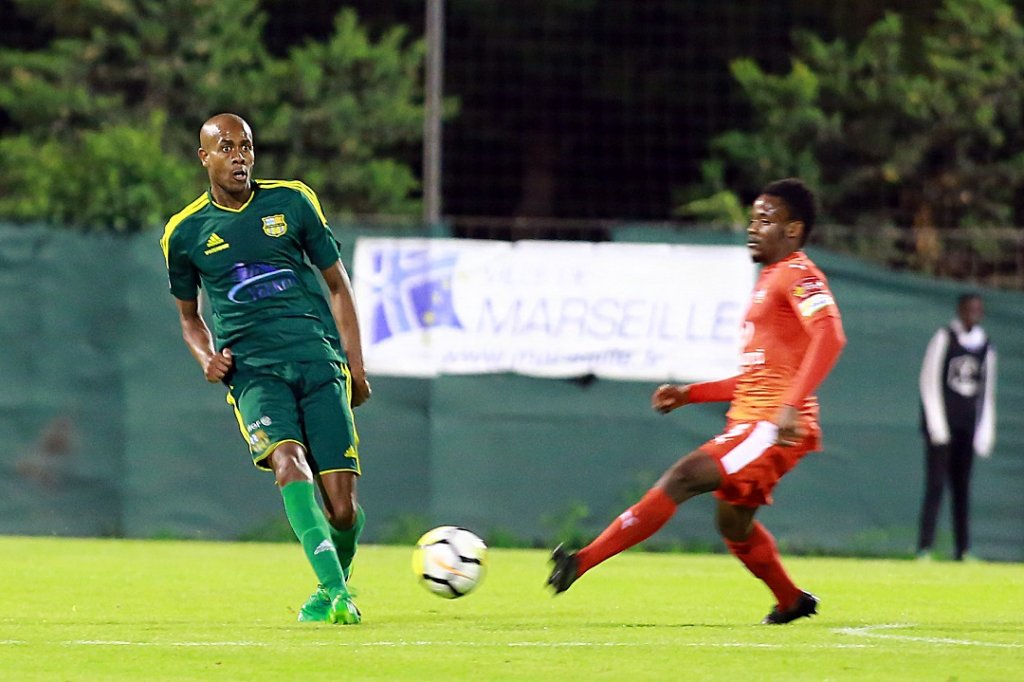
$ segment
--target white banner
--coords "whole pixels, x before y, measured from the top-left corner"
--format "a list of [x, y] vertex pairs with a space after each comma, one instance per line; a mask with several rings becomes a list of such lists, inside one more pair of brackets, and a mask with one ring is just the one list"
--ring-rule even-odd
[[722, 378], [738, 372], [739, 333], [756, 271], [744, 247], [535, 241], [505, 242], [476, 240], [359, 238], [355, 247], [353, 279], [361, 321], [365, 364], [370, 374], [429, 377], [441, 374], [510, 372], [549, 377], [595, 376], [618, 379], [691, 381]]

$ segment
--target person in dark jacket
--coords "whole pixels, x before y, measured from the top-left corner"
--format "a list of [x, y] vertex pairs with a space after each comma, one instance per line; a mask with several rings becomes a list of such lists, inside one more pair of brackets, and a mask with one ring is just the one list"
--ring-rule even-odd
[[919, 382], [922, 411], [922, 431], [925, 442], [925, 488], [920, 517], [918, 556], [923, 559], [931, 558], [938, 513], [947, 481], [951, 491], [953, 529], [955, 545], [954, 558], [959, 561], [969, 555], [969, 493], [972, 464], [975, 456], [989, 458], [995, 443], [995, 409], [996, 351], [980, 324], [984, 315], [983, 301], [978, 294], [968, 293], [959, 298], [956, 318], [936, 331], [927, 347], [920, 373]]

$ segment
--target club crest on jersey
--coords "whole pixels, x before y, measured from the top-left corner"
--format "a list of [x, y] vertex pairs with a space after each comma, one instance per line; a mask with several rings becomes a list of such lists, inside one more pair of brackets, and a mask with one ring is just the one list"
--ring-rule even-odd
[[269, 236], [275, 238], [283, 236], [287, 231], [287, 225], [284, 214], [277, 214], [270, 216], [265, 216], [261, 218], [263, 231]]
[[248, 440], [251, 451], [255, 453], [259, 453], [267, 449], [270, 445], [269, 437], [263, 429], [260, 429], [248, 435], [247, 441]]

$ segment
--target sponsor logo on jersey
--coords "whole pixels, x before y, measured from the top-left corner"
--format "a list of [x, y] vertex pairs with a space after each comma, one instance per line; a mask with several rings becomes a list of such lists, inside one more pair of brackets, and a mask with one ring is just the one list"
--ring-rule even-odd
[[801, 301], [798, 305], [800, 312], [803, 317], [809, 317], [818, 311], [830, 305], [834, 304], [834, 300], [831, 295], [824, 293], [816, 293]]
[[767, 289], [763, 288], [756, 290], [753, 295], [753, 303], [757, 304], [762, 303], [765, 301], [767, 293]]
[[792, 289], [793, 296], [801, 299], [805, 299], [818, 293], [827, 292], [826, 284], [816, 277], [807, 277], [797, 282]]
[[247, 431], [252, 432], [258, 429], [262, 426], [269, 426], [272, 422], [271, 418], [267, 416], [262, 416], [257, 420], [251, 423], [247, 424]]
[[252, 303], [278, 294], [298, 284], [298, 277], [293, 270], [286, 268], [278, 268], [265, 263], [255, 263], [251, 264], [235, 263], [233, 274], [237, 283], [228, 291], [228, 299], [236, 303]]
[[277, 214], [270, 216], [265, 216], [261, 218], [263, 231], [269, 236], [275, 238], [283, 236], [287, 231], [287, 223], [283, 214]]
[[204, 251], [204, 255], [209, 255], [230, 248], [230, 244], [214, 232], [206, 242], [206, 250]]

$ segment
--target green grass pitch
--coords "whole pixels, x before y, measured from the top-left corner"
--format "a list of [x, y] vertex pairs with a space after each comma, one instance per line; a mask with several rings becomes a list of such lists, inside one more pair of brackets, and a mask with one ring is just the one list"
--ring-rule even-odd
[[522, 680], [785, 680], [1024, 680], [1024, 565], [794, 558], [786, 562], [796, 580], [822, 598], [821, 615], [786, 626], [757, 626], [771, 604], [771, 595], [730, 556], [628, 552], [595, 569], [565, 594], [553, 599], [542, 587], [547, 572], [546, 553], [527, 550], [491, 550], [487, 576], [476, 594], [448, 602], [419, 588], [410, 569], [411, 547], [365, 546], [359, 551], [353, 583], [365, 619], [361, 626], [295, 623], [296, 612], [315, 582], [297, 545], [0, 537], [0, 680]]

